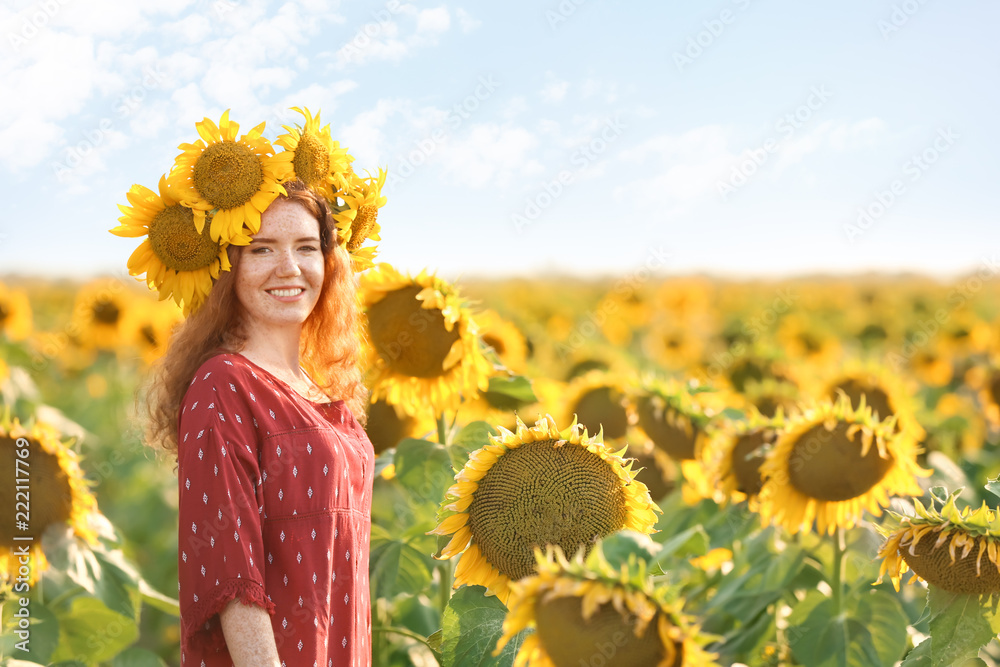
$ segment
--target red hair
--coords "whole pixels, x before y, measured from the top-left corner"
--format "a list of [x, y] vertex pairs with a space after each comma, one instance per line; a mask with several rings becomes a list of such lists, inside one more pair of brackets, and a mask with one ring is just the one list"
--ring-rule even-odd
[[[358, 367], [361, 341], [359, 322], [358, 280], [352, 269], [350, 255], [337, 243], [336, 230], [327, 202], [299, 181], [284, 183], [288, 200], [301, 204], [319, 222], [325, 271], [324, 280], [318, 302], [304, 323], [300, 340], [300, 358], [302, 366], [331, 399], [343, 399], [360, 423], [365, 423], [368, 394]], [[197, 369], [210, 358], [222, 352], [240, 352], [246, 341], [243, 323], [245, 315], [235, 292], [235, 278], [244, 247], [230, 245], [227, 250], [233, 269], [220, 273], [203, 305], [183, 322], [172, 335], [166, 353], [153, 369], [148, 386], [148, 400], [143, 402], [148, 410], [147, 443], [176, 455], [178, 444], [178, 415], [183, 397]]]

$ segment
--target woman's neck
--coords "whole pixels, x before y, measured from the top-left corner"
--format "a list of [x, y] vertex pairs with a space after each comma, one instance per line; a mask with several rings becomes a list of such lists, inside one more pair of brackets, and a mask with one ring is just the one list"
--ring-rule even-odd
[[289, 375], [293, 377], [299, 377], [300, 372], [299, 349], [300, 328], [294, 331], [290, 330], [249, 331], [242, 348], [238, 352], [260, 366], [270, 371], [276, 371], [278, 375]]

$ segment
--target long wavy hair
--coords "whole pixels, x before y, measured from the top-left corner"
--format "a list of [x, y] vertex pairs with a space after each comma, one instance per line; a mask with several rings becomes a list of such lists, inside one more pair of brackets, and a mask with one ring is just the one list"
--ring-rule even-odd
[[[358, 288], [358, 280], [352, 269], [349, 254], [336, 242], [336, 230], [327, 202], [299, 181], [284, 183], [288, 200], [301, 204], [319, 222], [325, 274], [318, 302], [304, 323], [300, 341], [300, 362], [311, 377], [331, 399], [343, 399], [358, 421], [364, 425], [366, 418], [367, 393], [358, 364], [361, 342]], [[235, 292], [236, 275], [245, 246], [230, 245], [227, 250], [233, 269], [221, 273], [202, 306], [185, 320], [171, 336], [166, 353], [154, 367], [139, 403], [146, 411], [145, 435], [147, 444], [176, 456], [178, 444], [178, 415], [184, 395], [198, 368], [211, 357], [223, 352], [239, 352], [245, 345], [245, 312]]]

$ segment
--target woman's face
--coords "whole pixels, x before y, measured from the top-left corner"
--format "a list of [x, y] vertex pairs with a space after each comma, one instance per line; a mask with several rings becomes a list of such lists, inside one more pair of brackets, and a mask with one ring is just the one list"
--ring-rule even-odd
[[236, 270], [236, 295], [251, 323], [267, 328], [280, 328], [292, 325], [301, 325], [312, 311], [319, 298], [324, 279], [324, 257], [321, 247], [318, 222], [301, 204], [278, 197], [262, 214], [260, 232], [254, 236], [250, 245], [241, 249], [242, 255]]

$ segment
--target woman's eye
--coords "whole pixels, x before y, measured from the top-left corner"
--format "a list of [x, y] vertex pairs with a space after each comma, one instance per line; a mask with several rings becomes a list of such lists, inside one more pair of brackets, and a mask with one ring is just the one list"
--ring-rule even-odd
[[303, 246], [301, 249], [305, 251], [314, 251], [318, 249], [314, 246]]
[[254, 254], [262, 254], [268, 251], [270, 249], [266, 247], [257, 247], [250, 250]]

